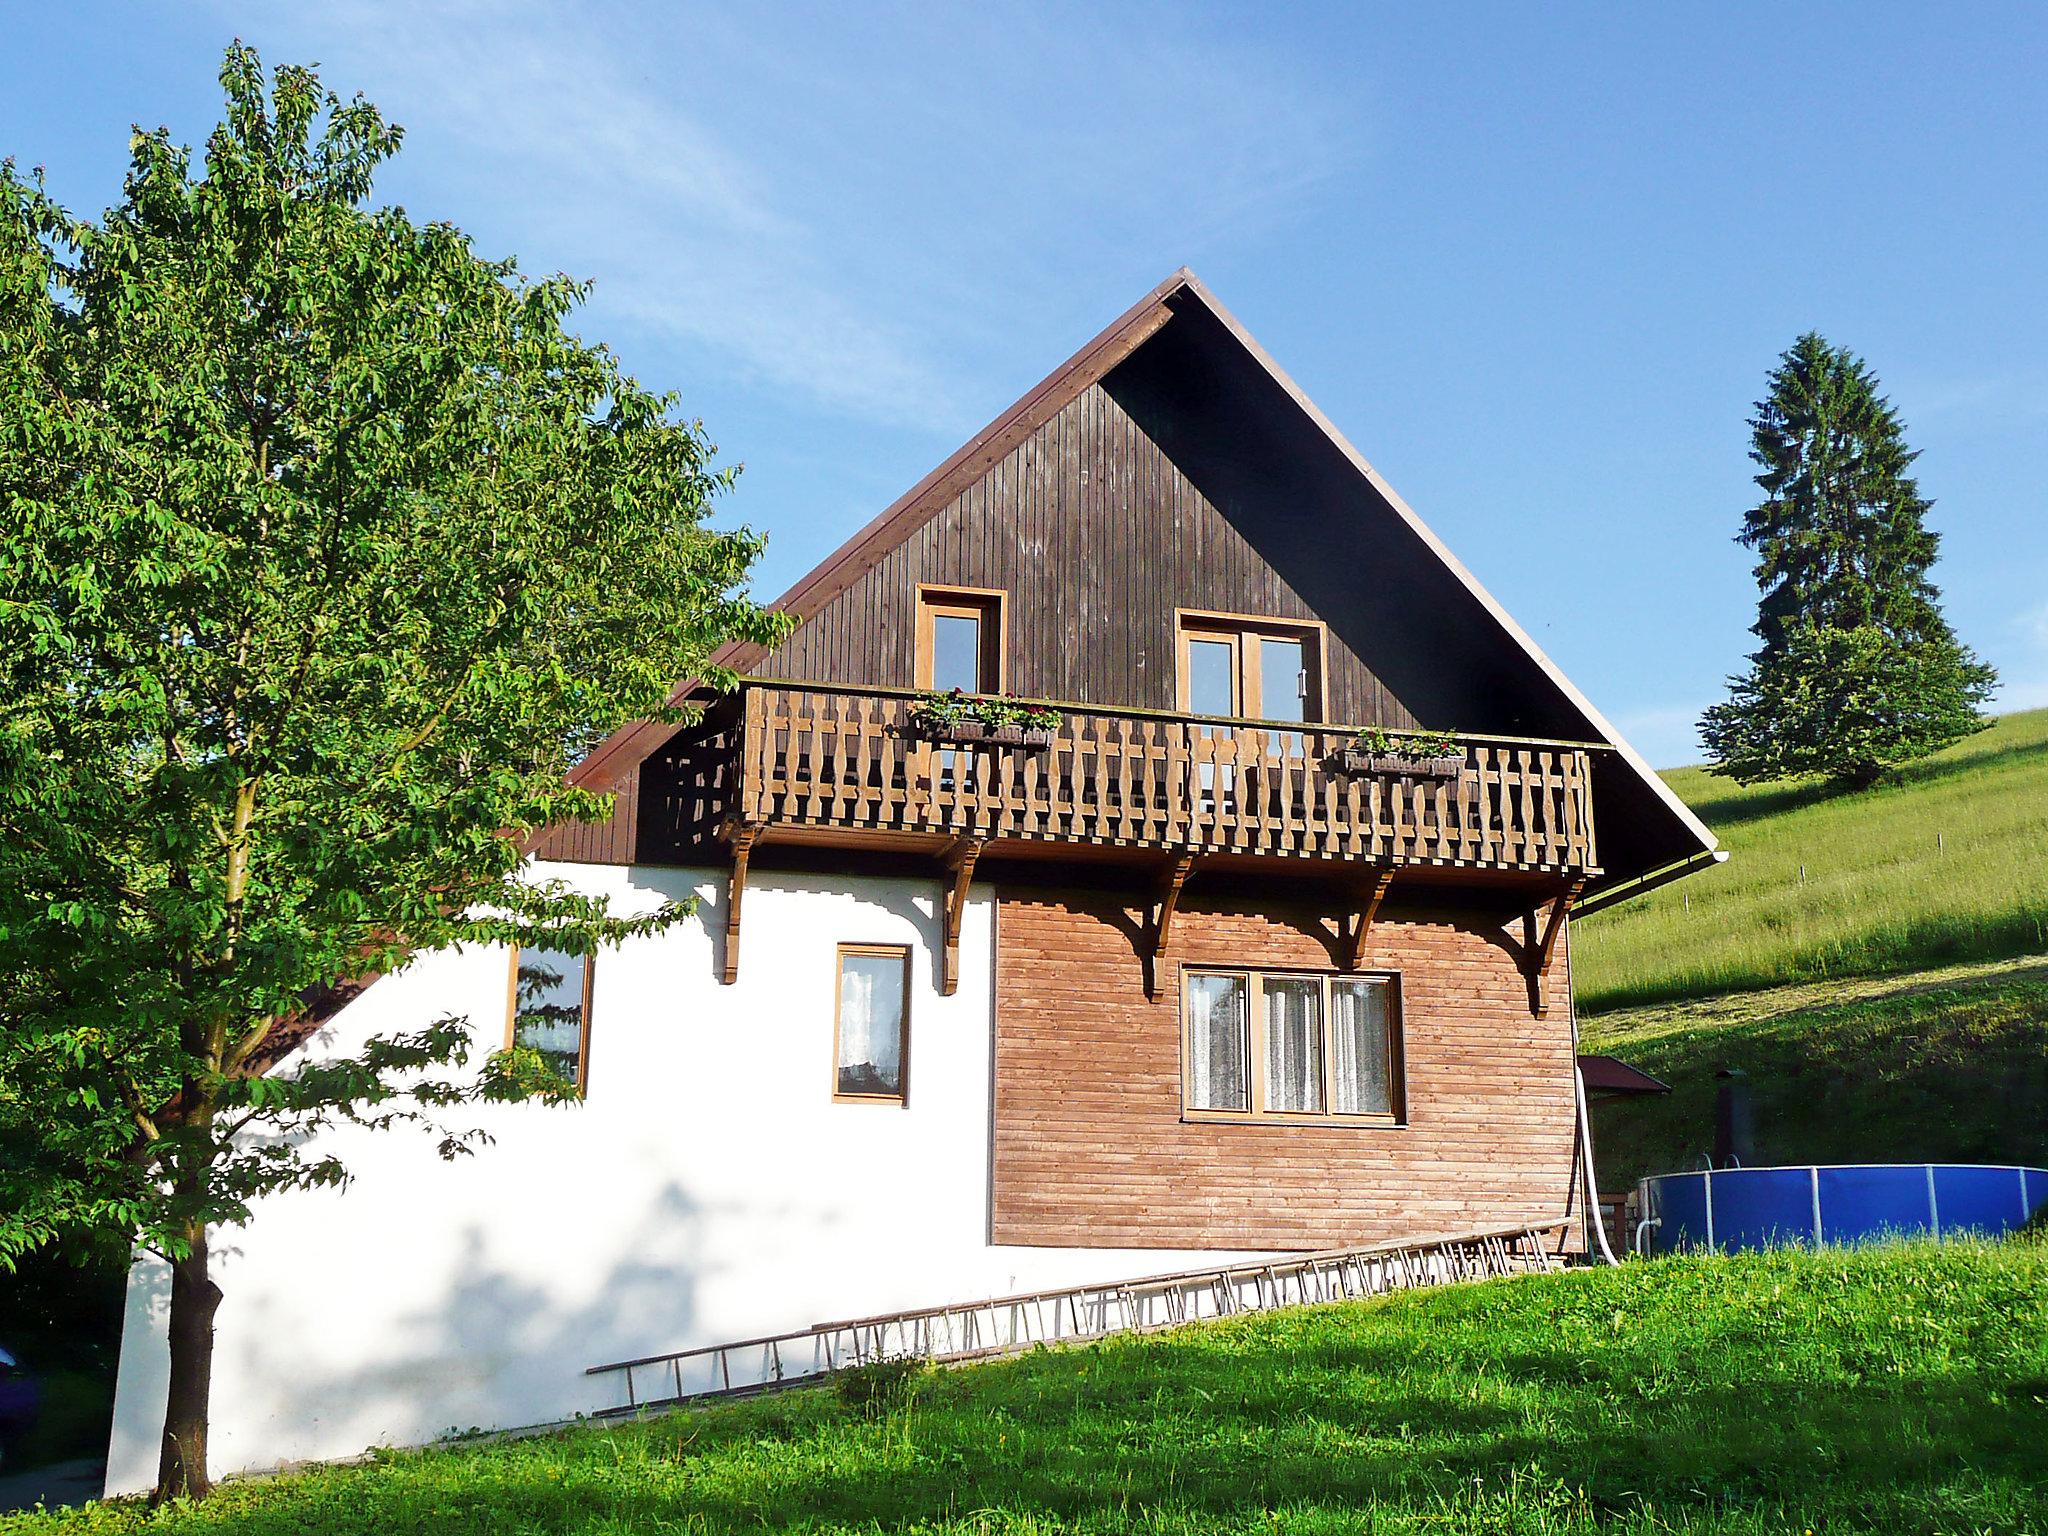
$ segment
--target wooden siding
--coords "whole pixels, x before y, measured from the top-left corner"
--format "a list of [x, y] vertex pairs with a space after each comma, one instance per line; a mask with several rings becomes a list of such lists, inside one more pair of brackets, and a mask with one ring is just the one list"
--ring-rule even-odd
[[1510, 940], [1477, 913], [1385, 907], [1371, 933], [1367, 964], [1402, 974], [1408, 1125], [1399, 1128], [1183, 1123], [1178, 977], [1186, 964], [1334, 968], [1337, 937], [1328, 915], [1198, 895], [1181, 907], [1163, 974], [1173, 978], [1155, 1002], [1145, 998], [1136, 946], [1140, 917], [1109, 893], [1003, 888], [998, 901], [992, 1235], [1000, 1243], [1101, 1247], [1323, 1248], [1557, 1217], [1570, 1202], [1575, 1135], [1569, 978], [1562, 958], [1549, 975], [1550, 1015], [1532, 1018]]
[[[1024, 696], [1164, 710], [1176, 707], [1176, 609], [1194, 608], [1308, 621], [1332, 616], [1315, 612], [1234, 519], [1218, 508], [1102, 384], [1092, 385], [877, 562], [751, 670], [761, 676], [898, 687], [913, 687], [918, 583], [1003, 589], [1007, 598], [1009, 689]], [[1326, 712], [1333, 719], [1397, 725], [1417, 723], [1361, 657], [1350, 625], [1333, 630], [1326, 659]]]

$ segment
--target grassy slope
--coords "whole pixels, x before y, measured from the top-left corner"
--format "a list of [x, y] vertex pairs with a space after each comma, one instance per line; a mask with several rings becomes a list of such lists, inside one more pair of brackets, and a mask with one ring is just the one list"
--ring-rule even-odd
[[2048, 952], [2048, 709], [2002, 717], [1990, 730], [1902, 772], [1896, 781], [1860, 795], [1830, 796], [1814, 785], [1745, 789], [1696, 769], [1675, 770], [1665, 777], [1716, 831], [1732, 855], [1728, 863], [1586, 920], [1574, 932], [1573, 971], [1582, 1011], [1826, 977], [1875, 974], [1970, 958]]
[[1673, 1085], [1671, 1096], [1600, 1104], [1594, 1111], [1594, 1138], [1602, 1190], [1619, 1195], [1643, 1174], [1698, 1167], [1711, 1145], [1717, 1068], [1737, 1066], [1750, 1077], [1758, 1161], [1766, 1163], [1951, 1160], [2048, 1164], [2048, 960], [2037, 958], [1962, 965], [1899, 977], [1802, 984], [1723, 998], [1643, 1006], [1584, 1021], [1585, 1048], [1611, 1052]]
[[228, 1486], [210, 1505], [149, 1516], [132, 1503], [0, 1522], [0, 1536], [70, 1536], [119, 1531], [315, 1536], [354, 1531], [451, 1533], [720, 1531], [1579, 1532], [1586, 1531], [2041, 1530], [2048, 1520], [2039, 1449], [2048, 1441], [2048, 1247], [2033, 1242], [1676, 1260], [1463, 1287], [1196, 1327], [922, 1377], [908, 1401], [865, 1416], [826, 1388], [622, 1426], [450, 1451], [392, 1454], [373, 1465]]

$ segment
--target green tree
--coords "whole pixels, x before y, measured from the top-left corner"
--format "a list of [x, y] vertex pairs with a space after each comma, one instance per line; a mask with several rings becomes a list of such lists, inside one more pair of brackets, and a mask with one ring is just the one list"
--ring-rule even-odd
[[205, 1493], [212, 1320], [221, 1298], [208, 1266], [209, 1227], [245, 1222], [258, 1195], [345, 1181], [343, 1166], [306, 1148], [304, 1133], [335, 1122], [426, 1125], [451, 1157], [482, 1138], [441, 1128], [474, 1102], [565, 1095], [537, 1052], [477, 1053], [460, 1017], [373, 1040], [353, 1057], [265, 1073], [307, 1018], [416, 953], [460, 943], [524, 942], [575, 953], [669, 924], [681, 911], [621, 918], [599, 901], [523, 877], [523, 847], [537, 828], [609, 812], [609, 800], [566, 785], [563, 775], [596, 739], [632, 718], [682, 719], [669, 697], [678, 677], [730, 681], [708, 659], [728, 638], [777, 639], [787, 626], [744, 596], [757, 538], [706, 526], [711, 500], [731, 483], [700, 427], [564, 328], [584, 288], [477, 257], [461, 232], [371, 202], [372, 175], [401, 139], [370, 104], [327, 94], [309, 69], [275, 70], [237, 44], [221, 72], [228, 108], [199, 165], [163, 131], [135, 134], [123, 200], [97, 223], [69, 216], [34, 177], [0, 167], [0, 1153], [0, 1261], [75, 1236], [135, 1240], [171, 1264], [171, 1366], [158, 1496]]
[[1759, 616], [1752, 630], [1762, 641], [1747, 674], [1731, 679], [1731, 699], [1706, 711], [1701, 728], [1716, 770], [1745, 783], [1817, 774], [1849, 788], [1866, 788], [1894, 765], [1940, 750], [1987, 724], [1977, 711], [1995, 686], [1996, 675], [1957, 640], [1940, 611], [1930, 574], [1939, 540], [1923, 521], [1930, 506], [1909, 470], [1918, 453], [1908, 449], [1897, 414], [1862, 359], [1809, 331], [1782, 355], [1750, 422], [1762, 501], [1748, 513], [1738, 541], [1758, 552]]

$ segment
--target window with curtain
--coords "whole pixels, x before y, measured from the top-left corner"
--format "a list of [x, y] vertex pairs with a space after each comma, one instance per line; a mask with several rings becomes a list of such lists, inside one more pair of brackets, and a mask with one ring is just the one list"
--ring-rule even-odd
[[1322, 983], [1318, 978], [1266, 977], [1261, 984], [1265, 1007], [1266, 1108], [1273, 1113], [1319, 1113], [1323, 1110]]
[[844, 1099], [902, 1103], [906, 1097], [908, 948], [898, 946], [843, 945], [839, 948], [835, 1080], [835, 1096]]
[[1278, 972], [1189, 970], [1184, 983], [1185, 1062], [1184, 1108], [1197, 1117], [1314, 1119], [1319, 1123], [1401, 1123], [1405, 1110], [1401, 1079], [1398, 978], [1390, 974], [1346, 975]]
[[585, 955], [522, 947], [514, 953], [508, 1045], [533, 1049], [563, 1080], [581, 1090], [587, 1077], [590, 988], [589, 960]]
[[1246, 977], [1226, 974], [1199, 974], [1188, 978], [1189, 1062], [1188, 1104], [1196, 1109], [1243, 1111], [1249, 1107]]
[[1330, 982], [1332, 1110], [1340, 1114], [1391, 1115], [1394, 1111], [1392, 1072], [1391, 999], [1392, 983], [1385, 977], [1336, 978]]

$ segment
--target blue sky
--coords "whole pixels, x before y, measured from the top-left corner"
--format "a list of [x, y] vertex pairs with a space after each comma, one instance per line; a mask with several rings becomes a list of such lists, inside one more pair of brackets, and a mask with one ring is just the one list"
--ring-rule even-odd
[[582, 329], [613, 344], [644, 381], [676, 389], [745, 473], [727, 510], [772, 538], [758, 588], [773, 596], [1175, 266], [1191, 265], [1622, 729], [1658, 763], [1696, 757], [1691, 722], [1746, 653], [1755, 588], [1732, 534], [1751, 499], [1745, 420], [1774, 356], [1808, 326], [1865, 354], [1903, 412], [1945, 545], [1938, 576], [1957, 630], [2004, 673], [2003, 708], [2048, 705], [2048, 91], [2048, 8], [1865, 4], [1696, 8], [1028, 5], [699, 7], [455, 0], [74, 4], [21, 7], [0, 57], [0, 152], [45, 167], [64, 201], [94, 211], [116, 196], [131, 121], [199, 140], [217, 116], [219, 51], [239, 34], [274, 61], [319, 62], [331, 87], [367, 95], [410, 131], [381, 195], [470, 230], [485, 252], [596, 281]]

